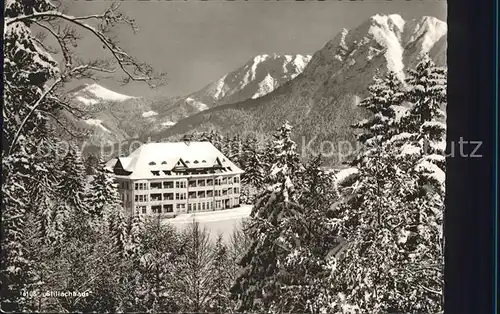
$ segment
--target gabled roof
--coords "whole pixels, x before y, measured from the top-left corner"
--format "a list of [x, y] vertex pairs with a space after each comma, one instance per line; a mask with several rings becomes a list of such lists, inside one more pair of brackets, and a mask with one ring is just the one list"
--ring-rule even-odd
[[105, 167], [113, 169], [119, 160], [125, 171], [131, 172], [130, 179], [139, 179], [160, 178], [156, 176], [150, 171], [160, 171], [160, 176], [165, 176], [164, 171], [171, 171], [177, 164], [180, 161], [186, 169], [190, 169], [211, 168], [220, 163], [220, 166], [231, 169], [228, 173], [244, 173], [241, 170], [209, 142], [176, 142], [172, 143], [148, 143], [144, 144], [126, 157], [119, 157], [107, 162]]

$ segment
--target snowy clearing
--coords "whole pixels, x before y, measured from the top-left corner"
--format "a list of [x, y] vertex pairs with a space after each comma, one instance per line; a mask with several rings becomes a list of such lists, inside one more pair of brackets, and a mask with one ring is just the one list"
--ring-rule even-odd
[[172, 126], [176, 124], [176, 122], [168, 121], [164, 122], [162, 122], [161, 125], [164, 126]]
[[100, 101], [93, 99], [89, 99], [81, 96], [77, 96], [76, 99], [86, 105], [94, 105], [98, 103]]
[[192, 98], [188, 97], [185, 102], [194, 107], [199, 111], [203, 111], [209, 109], [209, 107], [205, 104]]
[[152, 111], [143, 112], [142, 114], [142, 118], [143, 117], [145, 118], [154, 116], [158, 115], [158, 113], [154, 111], [150, 110]]
[[194, 220], [200, 223], [201, 228], [205, 227], [209, 232], [212, 239], [214, 239], [220, 232], [223, 236], [224, 240], [229, 240], [232, 233], [240, 224], [244, 219], [249, 217], [251, 210], [251, 205], [244, 205], [241, 207], [217, 211], [183, 214], [171, 219], [165, 219], [161, 222], [165, 224], [170, 224], [181, 230], [183, 230], [191, 224]]
[[99, 127], [103, 130], [109, 133], [112, 133], [109, 130], [102, 125], [102, 121], [97, 119], [88, 119], [84, 122], [90, 125]]

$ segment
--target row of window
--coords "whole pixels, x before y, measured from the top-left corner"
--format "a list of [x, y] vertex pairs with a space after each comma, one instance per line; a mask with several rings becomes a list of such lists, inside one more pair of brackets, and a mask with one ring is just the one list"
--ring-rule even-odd
[[222, 190], [208, 191], [204, 191], [190, 192], [188, 196], [186, 193], [162, 193], [140, 194], [135, 194], [135, 202], [148, 202], [149, 200], [154, 201], [170, 200], [174, 200], [174, 194], [175, 196], [175, 200], [186, 200], [187, 198], [191, 199], [211, 197], [218, 197], [235, 194], [239, 194], [240, 191], [238, 187], [234, 187], [236, 188], [231, 188]]
[[208, 202], [192, 203], [188, 204], [188, 210], [189, 212], [194, 211], [215, 210], [220, 209], [224, 209], [232, 207], [239, 205], [239, 198], [234, 198], [233, 200], [233, 204], [231, 205], [229, 201], [230, 200], [220, 201], [220, 200]]
[[[214, 186], [214, 179], [200, 179], [198, 180], [189, 180], [189, 187], [195, 187]], [[164, 181], [162, 182], [150, 182], [150, 189], [167, 189], [174, 188], [174, 181]], [[233, 178], [221, 178], [215, 179], [215, 184], [216, 186], [220, 185], [231, 184], [240, 182], [239, 177], [235, 177]], [[148, 190], [148, 183], [134, 183], [134, 190]], [[184, 180], [182, 181], [175, 181], [175, 188], [186, 188], [188, 183]], [[121, 189], [128, 189], [128, 182], [123, 182], [119, 184]]]
[[[220, 209], [224, 209], [235, 206], [239, 205], [239, 198], [233, 198], [233, 204], [231, 205], [228, 200], [224, 201], [218, 201], [204, 202], [188, 204], [187, 208], [189, 212], [196, 211], [200, 211]], [[153, 214], [172, 213], [174, 209], [173, 204], [166, 204], [162, 205], [157, 205], [151, 206], [151, 211]], [[186, 204], [176, 204], [176, 212], [185, 211], [186, 207]], [[136, 206], [138, 211], [143, 214], [147, 214], [147, 206]]]

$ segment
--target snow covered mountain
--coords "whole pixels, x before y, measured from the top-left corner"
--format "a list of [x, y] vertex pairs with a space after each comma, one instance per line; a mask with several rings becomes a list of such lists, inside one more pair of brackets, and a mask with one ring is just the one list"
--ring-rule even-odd
[[96, 83], [82, 85], [68, 92], [68, 96], [83, 109], [90, 112], [90, 118], [74, 122], [80, 128], [91, 130], [90, 140], [95, 144], [109, 144], [145, 134], [158, 133], [175, 125], [179, 120], [216, 106], [260, 97], [272, 91], [283, 84], [299, 75], [310, 60], [311, 56], [294, 55], [259, 55], [249, 61], [241, 67], [227, 74], [198, 91], [183, 97], [159, 97], [153, 100], [146, 97], [133, 97], [117, 93]]
[[402, 79], [406, 69], [414, 67], [425, 52], [439, 65], [446, 66], [446, 39], [447, 27], [446, 23], [435, 18], [427, 16], [405, 22], [399, 14], [391, 15], [375, 15], [357, 27], [351, 30], [343, 29], [321, 49], [315, 53], [301, 74], [263, 97], [217, 107], [186, 118], [161, 134], [161, 138], [215, 128], [225, 132], [241, 133], [246, 131], [266, 133], [273, 131], [286, 119], [295, 127], [295, 134], [305, 137], [307, 143], [314, 138], [317, 142], [324, 140], [336, 141], [347, 140], [354, 142], [354, 135], [351, 124], [366, 116], [366, 112], [357, 107], [358, 102], [367, 95], [367, 88], [378, 68], [382, 73], [388, 70], [396, 71]]
[[225, 75], [221, 78], [209, 84], [200, 90], [191, 94], [187, 97], [186, 101], [197, 102], [200, 107], [200, 111], [218, 105], [239, 102], [248, 99], [253, 99], [261, 97], [271, 92], [283, 84], [299, 75], [304, 69], [311, 59], [311, 55], [272, 55], [265, 54], [256, 56], [241, 67]]
[[94, 83], [92, 84], [85, 84], [81, 85], [67, 93], [69, 94], [69, 96], [82, 103], [86, 105], [95, 105], [102, 102], [119, 102], [131, 99], [138, 98], [136, 97], [121, 94], [108, 89], [98, 84]]
[[197, 113], [220, 105], [257, 98], [267, 94], [288, 81], [296, 77], [302, 72], [312, 56], [294, 55], [277, 55], [259, 55], [246, 63], [241, 67], [227, 74], [198, 91], [183, 97], [158, 97], [154, 99], [146, 97], [136, 97], [120, 94], [95, 83], [81, 85], [66, 94], [77, 105], [90, 113], [87, 119], [71, 121], [79, 128], [91, 131], [90, 139], [93, 144], [109, 144], [140, 136], [146, 134], [155, 134], [175, 125], [178, 121]]

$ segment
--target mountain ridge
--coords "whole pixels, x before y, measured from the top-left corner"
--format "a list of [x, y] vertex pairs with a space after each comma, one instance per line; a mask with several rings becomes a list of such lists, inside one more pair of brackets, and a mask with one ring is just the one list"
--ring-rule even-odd
[[263, 97], [208, 110], [179, 121], [175, 126], [157, 134], [149, 134], [153, 140], [174, 138], [195, 131], [205, 131], [216, 129], [224, 133], [238, 133], [253, 132], [270, 134], [286, 119], [295, 127], [296, 141], [307, 143], [311, 140], [355, 143], [355, 134], [350, 125], [367, 117], [367, 113], [357, 106], [359, 100], [367, 96], [367, 89], [377, 69], [383, 74], [390, 70], [395, 71], [402, 80], [407, 69], [414, 67], [423, 55], [427, 53], [439, 65], [446, 66], [446, 23], [433, 17], [425, 16], [419, 19], [405, 21], [397, 14], [390, 15], [375, 15], [352, 30], [343, 29], [314, 54], [301, 74]]

